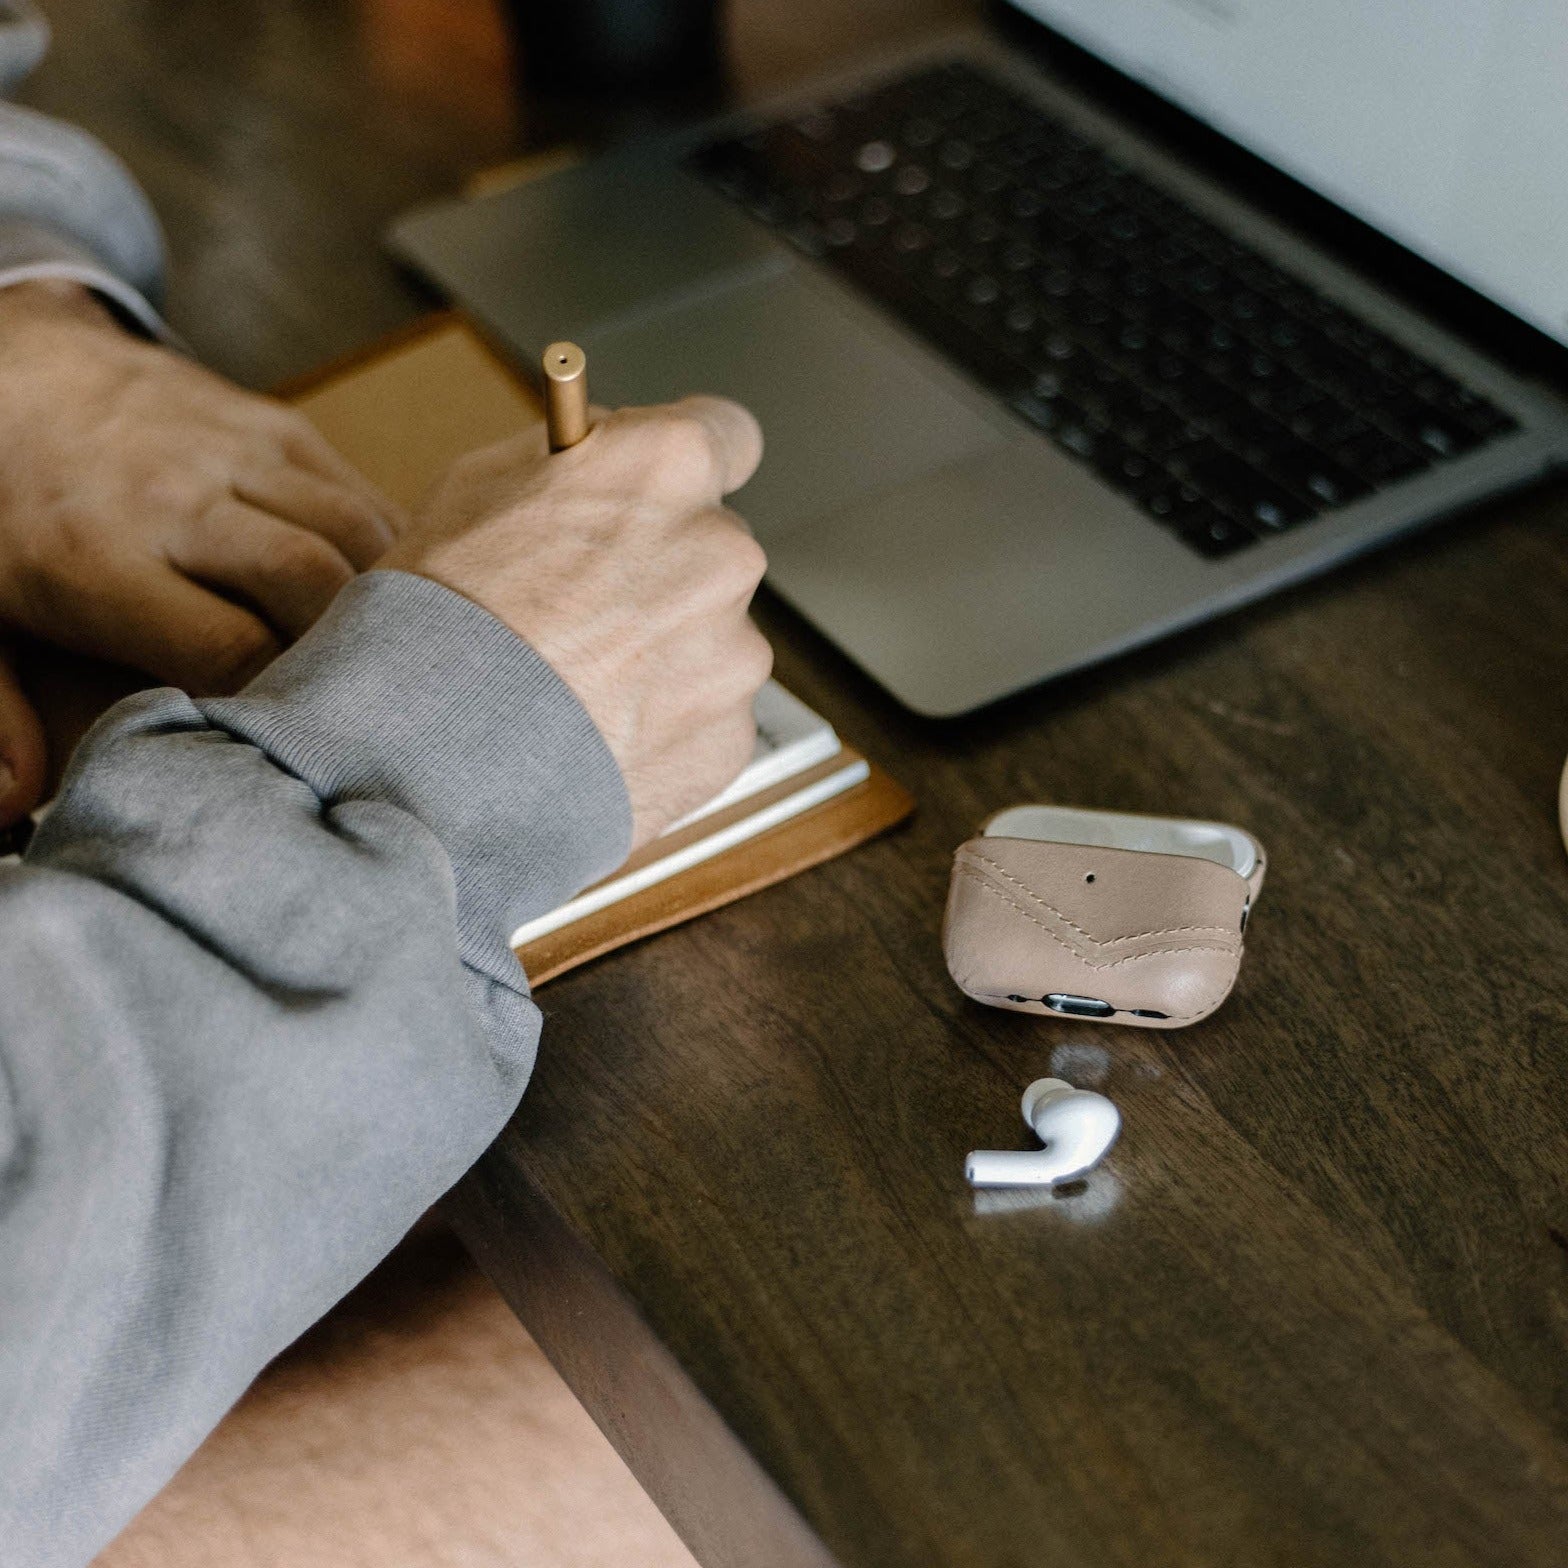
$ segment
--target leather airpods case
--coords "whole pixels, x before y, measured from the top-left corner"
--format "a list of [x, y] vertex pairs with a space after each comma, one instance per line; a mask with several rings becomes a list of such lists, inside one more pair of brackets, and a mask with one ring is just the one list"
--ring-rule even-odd
[[988, 1005], [1049, 1016], [1171, 1029], [1195, 1022], [1215, 1011], [1230, 993], [1240, 968], [1245, 927], [1266, 871], [1263, 848], [1249, 832], [1225, 824], [1025, 804], [999, 812], [956, 852], [943, 931], [944, 954], [953, 979], [968, 996]]

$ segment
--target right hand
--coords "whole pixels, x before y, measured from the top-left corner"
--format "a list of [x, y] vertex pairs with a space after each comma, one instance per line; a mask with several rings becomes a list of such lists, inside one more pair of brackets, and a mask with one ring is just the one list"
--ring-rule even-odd
[[431, 577], [490, 611], [548, 661], [581, 701], [621, 767], [632, 805], [636, 846], [722, 790], [750, 759], [755, 740], [752, 700], [772, 669], [771, 647], [748, 619], [748, 605], [767, 565], [761, 548], [721, 499], [749, 479], [761, 458], [762, 436], [752, 415], [728, 400], [697, 396], [663, 407], [625, 409], [601, 418], [580, 445], [549, 455], [542, 427], [464, 458], [448, 471], [414, 525], [379, 564]]

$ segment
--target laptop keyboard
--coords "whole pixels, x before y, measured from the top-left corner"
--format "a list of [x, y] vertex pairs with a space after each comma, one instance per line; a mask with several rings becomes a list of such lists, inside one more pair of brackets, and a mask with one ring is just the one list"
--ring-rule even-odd
[[968, 371], [1026, 421], [1206, 557], [1223, 556], [1463, 454], [1518, 425], [1506, 412], [1230, 234], [1081, 133], [967, 64], [947, 62], [698, 151], [694, 170], [795, 246], [833, 269]]

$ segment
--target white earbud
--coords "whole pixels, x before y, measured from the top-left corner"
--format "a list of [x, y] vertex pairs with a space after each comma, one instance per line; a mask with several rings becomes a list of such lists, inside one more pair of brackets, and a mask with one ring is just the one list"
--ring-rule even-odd
[[974, 1151], [967, 1156], [965, 1175], [970, 1184], [977, 1187], [1056, 1185], [1088, 1173], [1103, 1157], [1117, 1138], [1122, 1120], [1114, 1103], [1098, 1093], [1077, 1090], [1062, 1080], [1046, 1078], [1034, 1082], [1025, 1090], [1022, 1100], [1023, 1118], [1045, 1145], [1040, 1151]]

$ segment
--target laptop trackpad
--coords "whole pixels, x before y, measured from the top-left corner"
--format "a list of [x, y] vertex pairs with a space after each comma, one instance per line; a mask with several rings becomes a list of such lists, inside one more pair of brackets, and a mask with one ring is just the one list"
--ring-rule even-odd
[[722, 393], [746, 404], [760, 419], [768, 446], [763, 466], [737, 503], [761, 536], [797, 518], [817, 516], [1003, 441], [1002, 428], [924, 371], [916, 357], [883, 339], [826, 291], [790, 271], [764, 280], [721, 283], [713, 289], [580, 330], [596, 400], [609, 404], [666, 401], [694, 391]]

